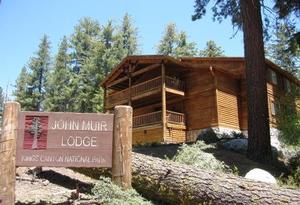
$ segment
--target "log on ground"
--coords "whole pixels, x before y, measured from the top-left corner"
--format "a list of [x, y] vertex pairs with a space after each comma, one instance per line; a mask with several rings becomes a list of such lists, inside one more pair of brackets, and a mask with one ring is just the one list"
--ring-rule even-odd
[[150, 198], [169, 204], [201, 204], [205, 203], [214, 204], [270, 204], [300, 204], [300, 191], [292, 189], [282, 188], [275, 185], [255, 181], [232, 175], [197, 169], [190, 166], [183, 165], [140, 154], [134, 153], [132, 165], [133, 176], [132, 185], [137, 191]]

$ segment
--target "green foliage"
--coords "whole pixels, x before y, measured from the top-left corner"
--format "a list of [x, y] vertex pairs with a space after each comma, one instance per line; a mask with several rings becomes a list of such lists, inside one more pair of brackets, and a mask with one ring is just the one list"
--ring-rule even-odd
[[197, 53], [196, 43], [194, 42], [188, 42], [186, 33], [182, 31], [179, 33], [177, 33], [176, 26], [174, 23], [169, 23], [166, 27], [165, 32], [158, 46], [157, 47], [157, 53], [161, 55], [168, 55], [177, 57], [184, 56], [195, 56]]
[[289, 92], [287, 96], [281, 98], [280, 101], [280, 111], [279, 111], [277, 116], [278, 124], [278, 128], [281, 132], [280, 136], [280, 140], [286, 144], [289, 145], [299, 146], [300, 144], [300, 115], [299, 111], [296, 110], [296, 106], [295, 102], [300, 100], [299, 91], [300, 90], [293, 87], [290, 93]]
[[22, 110], [34, 110], [31, 95], [29, 94], [31, 94], [28, 88], [28, 85], [29, 75], [27, 71], [26, 67], [23, 67], [16, 81], [15, 89], [13, 92], [14, 97], [15, 95], [15, 100], [20, 103]]
[[124, 191], [118, 186], [112, 183], [110, 179], [108, 178], [101, 177], [100, 179], [95, 185], [92, 191], [95, 196], [99, 202], [100, 203], [104, 205], [151, 205], [152, 203], [148, 201], [147, 201], [141, 196], [133, 189], [131, 189]]
[[59, 50], [55, 60], [54, 69], [49, 75], [48, 80], [45, 87], [46, 91], [46, 97], [44, 105], [46, 111], [65, 112], [69, 110], [71, 105], [71, 91], [72, 93], [71, 86], [72, 79], [73, 77], [70, 68], [70, 60], [71, 62], [70, 56], [67, 52], [68, 48], [68, 41], [66, 37], [64, 37], [59, 47]]
[[226, 166], [224, 162], [217, 160], [211, 153], [207, 153], [203, 151], [203, 150], [211, 148], [215, 148], [211, 145], [208, 145], [201, 141], [197, 141], [196, 143], [191, 145], [183, 144], [179, 149], [176, 155], [174, 156], [173, 161], [184, 164], [190, 165], [200, 169], [208, 170], [212, 170], [222, 172], [231, 172], [231, 171], [228, 166]]
[[281, 24], [276, 28], [275, 32], [274, 39], [272, 39], [267, 47], [267, 55], [277, 64], [284, 69], [290, 73], [296, 76], [300, 65], [299, 63], [300, 61], [300, 49], [299, 45], [294, 45], [294, 49], [293, 53], [289, 48], [290, 44], [290, 37], [294, 32], [295, 34], [295, 25], [287, 24]]
[[221, 47], [217, 46], [215, 42], [211, 40], [206, 43], [206, 49], [205, 47], [202, 51], [201, 49], [199, 55], [203, 57], [215, 57], [224, 56], [224, 52]]
[[278, 184], [281, 186], [286, 186], [292, 188], [300, 188], [300, 166], [298, 166], [296, 170], [295, 170], [289, 175], [285, 177], [281, 176], [280, 176], [278, 180]]
[[47, 80], [47, 76], [50, 68], [50, 43], [47, 36], [45, 35], [44, 35], [41, 40], [38, 51], [37, 50], [36, 56], [31, 58], [29, 63], [28, 65], [30, 72], [29, 72], [26, 80], [27, 82], [26, 90], [27, 94], [23, 96], [25, 101], [27, 102], [31, 101], [28, 105], [27, 110], [38, 111], [44, 110], [43, 109], [42, 105], [45, 98], [45, 84]]

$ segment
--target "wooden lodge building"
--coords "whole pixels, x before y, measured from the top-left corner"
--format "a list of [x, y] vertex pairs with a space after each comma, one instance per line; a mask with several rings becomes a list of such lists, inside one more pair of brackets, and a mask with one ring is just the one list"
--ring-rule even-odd
[[[116, 105], [131, 105], [133, 108], [133, 143], [152, 143], [156, 142], [165, 143], [179, 143], [189, 141], [194, 141], [201, 132], [208, 128], [224, 128], [232, 130], [247, 131], [247, 106], [245, 72], [245, 65], [244, 58], [220, 57], [212, 58], [184, 57], [177, 59], [167, 56], [155, 56], [130, 56], [125, 58], [104, 80], [101, 84], [105, 91], [104, 108], [108, 111], [112, 110]], [[292, 84], [300, 85], [300, 81], [270, 61], [266, 59], [268, 85], [267, 86], [270, 124], [271, 127], [276, 127], [276, 111], [275, 101], [291, 89]]]

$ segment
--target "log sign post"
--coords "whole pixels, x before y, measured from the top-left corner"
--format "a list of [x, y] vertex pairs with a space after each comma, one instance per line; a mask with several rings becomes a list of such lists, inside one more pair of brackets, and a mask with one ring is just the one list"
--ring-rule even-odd
[[132, 108], [128, 106], [118, 106], [114, 109], [115, 114], [83, 113], [27, 112], [21, 112], [19, 103], [13, 102], [5, 103], [2, 134], [0, 138], [0, 205], [11, 205], [15, 204], [15, 166], [41, 166], [64, 167], [105, 167], [112, 168], [112, 181], [125, 189], [131, 187], [131, 160], [132, 138]]

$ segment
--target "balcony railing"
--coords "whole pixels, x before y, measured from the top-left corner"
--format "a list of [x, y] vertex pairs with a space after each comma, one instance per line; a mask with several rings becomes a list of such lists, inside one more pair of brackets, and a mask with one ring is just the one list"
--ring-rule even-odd
[[166, 118], [168, 119], [166, 119], [168, 123], [180, 124], [185, 125], [185, 115], [182, 113], [175, 112], [171, 111], [167, 111]]
[[[162, 111], [159, 111], [150, 113], [140, 115], [133, 117], [133, 126], [134, 128], [146, 126], [156, 124], [158, 124], [162, 122]], [[176, 124], [185, 125], [185, 117], [183, 113], [180, 113], [171, 111], [167, 111], [166, 116], [166, 121], [169, 123]]]
[[[131, 86], [131, 95], [132, 97], [136, 97], [161, 87], [161, 80], [162, 80], [161, 76], [160, 76], [144, 82], [136, 85]], [[111, 106], [117, 105], [119, 103], [124, 103], [128, 101], [129, 99], [129, 88], [116, 92], [108, 95], [106, 99], [106, 105]], [[166, 76], [166, 87], [182, 91], [184, 91], [184, 82], [176, 78]]]
[[162, 111], [156, 111], [158, 112], [154, 112], [141, 115], [133, 117], [133, 126], [134, 128], [144, 126], [155, 124], [162, 122]]
[[155, 89], [161, 87], [161, 77], [157, 77], [157, 78], [152, 79], [136, 85], [132, 86], [131, 91], [132, 91], [131, 95], [134, 97], [150, 91]]

